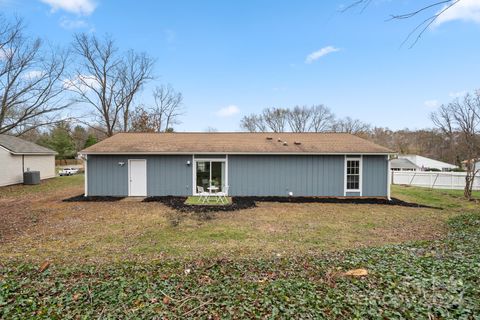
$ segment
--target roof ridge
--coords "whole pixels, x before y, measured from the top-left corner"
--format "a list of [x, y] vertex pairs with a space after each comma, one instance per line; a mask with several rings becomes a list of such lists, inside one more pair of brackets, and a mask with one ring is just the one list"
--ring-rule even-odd
[[[278, 133], [270, 132], [195, 132], [161, 133], [122, 132], [117, 134], [81, 151], [84, 152], [153, 152], [192, 153], [205, 152], [228, 153], [234, 152], [255, 153], [300, 153], [304, 154], [317, 153], [394, 153], [394, 151], [379, 145], [365, 138], [342, 132], [311, 132], [307, 133], [287, 132]], [[277, 138], [284, 143], [271, 143], [276, 142]]]
[[332, 131], [322, 132], [249, 132], [241, 131], [237, 132], [235, 131], [213, 132], [200, 132], [191, 131], [187, 132], [118, 132], [113, 135], [122, 134], [273, 134], [271, 135], [278, 134], [333, 134], [338, 134], [351, 135], [355, 136], [355, 134], [346, 132], [336, 132]]

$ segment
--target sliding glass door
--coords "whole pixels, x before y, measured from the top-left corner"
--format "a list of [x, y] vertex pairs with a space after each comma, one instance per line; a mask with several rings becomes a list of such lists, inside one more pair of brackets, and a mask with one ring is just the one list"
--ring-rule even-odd
[[207, 192], [209, 187], [217, 187], [216, 192], [220, 191], [224, 191], [225, 187], [225, 161], [211, 160], [195, 160], [196, 168], [196, 186], [200, 186], [204, 188]]

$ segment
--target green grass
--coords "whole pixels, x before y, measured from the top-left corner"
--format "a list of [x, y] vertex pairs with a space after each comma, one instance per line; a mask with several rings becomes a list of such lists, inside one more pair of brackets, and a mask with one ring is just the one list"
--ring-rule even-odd
[[66, 188], [83, 186], [84, 180], [84, 174], [78, 174], [73, 176], [57, 177], [49, 179], [44, 180], [43, 179], [39, 185], [26, 185], [20, 184], [2, 187], [0, 187], [0, 198], [5, 197], [14, 197], [32, 194], [45, 193], [45, 194], [58, 191]]
[[[465, 201], [463, 194], [463, 190], [432, 189], [415, 187], [392, 185], [392, 195], [395, 197], [399, 197], [404, 200], [431, 206], [444, 208], [445, 209], [474, 209], [478, 207], [476, 201], [469, 202]], [[480, 201], [480, 191], [473, 191], [473, 198]]]
[[[205, 259], [200, 257], [187, 261], [181, 259], [142, 264], [122, 263], [103, 265], [52, 266], [42, 274], [38, 272], [38, 265], [0, 262], [0, 318], [11, 319], [43, 318], [47, 319], [74, 318], [210, 318], [214, 319], [227, 318], [289, 318], [346, 319], [475, 319], [480, 313], [480, 217], [477, 212], [458, 216], [449, 221], [449, 235], [440, 240], [363, 249], [321, 255], [287, 256], [246, 260]], [[362, 278], [345, 277], [342, 272], [355, 268], [366, 268], [370, 274]]]
[[[301, 204], [289, 203], [259, 202], [255, 208], [230, 212], [188, 213], [178, 212], [158, 203], [150, 203], [123, 201], [115, 202], [62, 202], [58, 200], [80, 193], [81, 184], [69, 193], [60, 188], [56, 196], [54, 191], [40, 193], [34, 203], [22, 202], [24, 198], [18, 197], [16, 203], [25, 205], [13, 217], [23, 218], [14, 227], [21, 226], [32, 214], [37, 220], [33, 229], [23, 232], [12, 241], [0, 245], [0, 259], [16, 259], [24, 257], [30, 261], [40, 262], [46, 259], [59, 263], [82, 263], [94, 261], [98, 263], [110, 263], [114, 261], [139, 261], [146, 262], [161, 258], [190, 260], [199, 256], [213, 258], [262, 258], [278, 254], [285, 255], [301, 255], [311, 252], [322, 252], [398, 243], [410, 240], [425, 240], [437, 237], [445, 232], [445, 221], [458, 214], [463, 207], [471, 205], [460, 198], [456, 209], [443, 210], [394, 206], [308, 203]], [[69, 181], [76, 176], [55, 179], [59, 181]], [[10, 211], [18, 210], [16, 204], [10, 207]], [[426, 194], [439, 192], [423, 189]], [[397, 197], [404, 198], [401, 194], [393, 193]], [[408, 201], [416, 202], [414, 197]]]
[[[369, 205], [299, 204], [260, 203], [257, 208], [219, 215], [205, 216], [184, 215], [173, 211], [163, 212], [164, 207], [154, 203], [57, 203], [58, 225], [52, 224], [50, 233], [33, 233], [30, 241], [14, 243], [20, 253], [14, 258], [0, 258], [0, 319], [127, 318], [201, 318], [206, 319], [237, 318], [394, 319], [476, 319], [480, 313], [480, 211], [478, 203], [464, 201], [461, 191], [434, 190], [393, 186], [393, 196], [403, 200], [443, 208], [443, 210]], [[433, 225], [443, 226], [431, 240], [408, 241]], [[345, 277], [344, 272], [356, 268], [366, 268], [370, 274], [362, 278]], [[41, 273], [37, 270], [44, 258], [53, 262], [50, 268]], [[171, 225], [168, 219], [181, 219], [178, 226]], [[110, 258], [107, 263], [96, 263], [95, 258]], [[410, 236], [399, 244], [398, 233]], [[359, 242], [367, 247], [353, 249]], [[63, 255], [66, 261], [54, 259]], [[56, 222], [51, 215], [49, 225]]]
[[227, 205], [232, 203], [232, 201], [231, 197], [227, 197], [227, 202], [224, 201], [223, 203], [218, 201], [217, 202], [217, 198], [213, 196], [208, 199], [208, 201], [204, 202], [203, 201], [199, 196], [191, 196], [186, 199], [185, 204], [192, 205]]

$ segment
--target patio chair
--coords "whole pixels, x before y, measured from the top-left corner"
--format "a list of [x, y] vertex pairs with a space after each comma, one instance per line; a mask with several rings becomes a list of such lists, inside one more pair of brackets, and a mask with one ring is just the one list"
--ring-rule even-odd
[[228, 203], [228, 199], [227, 198], [228, 194], [228, 190], [229, 186], [223, 186], [220, 192], [215, 193], [215, 195], [217, 198], [217, 202], [219, 202], [219, 201], [223, 204], [225, 200], [225, 203]]
[[[206, 200], [207, 202], [210, 195], [210, 193], [205, 191], [203, 187], [204, 186], [197, 186], [197, 193], [200, 197], [199, 201], [202, 201], [202, 203], [205, 203]], [[202, 200], [203, 198], [203, 202]]]

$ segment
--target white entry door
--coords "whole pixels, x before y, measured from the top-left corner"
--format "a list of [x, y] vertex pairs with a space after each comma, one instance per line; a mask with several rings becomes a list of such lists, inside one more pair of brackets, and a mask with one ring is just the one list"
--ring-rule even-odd
[[146, 160], [142, 159], [133, 159], [129, 161], [129, 196], [147, 196], [147, 175]]

